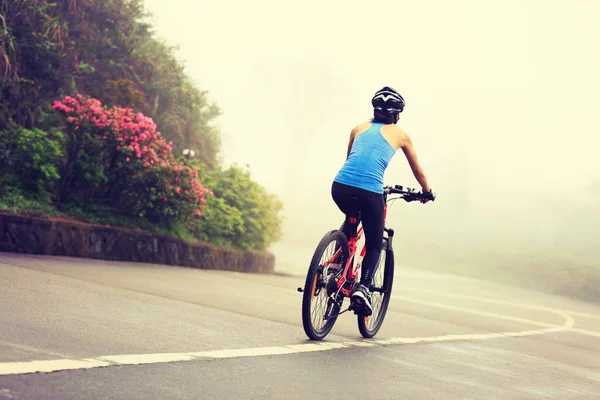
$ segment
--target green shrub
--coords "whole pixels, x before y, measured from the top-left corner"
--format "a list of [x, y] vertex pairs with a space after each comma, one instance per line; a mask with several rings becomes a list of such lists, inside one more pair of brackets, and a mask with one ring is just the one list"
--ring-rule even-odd
[[[234, 247], [246, 250], [264, 250], [272, 243], [281, 238], [283, 218], [280, 213], [283, 209], [283, 203], [275, 196], [267, 192], [266, 189], [253, 180], [249, 171], [234, 165], [225, 170], [214, 170], [203, 172], [203, 182], [213, 193], [216, 200], [209, 200], [208, 218], [198, 220], [196, 230], [202, 238], [207, 237], [215, 243], [229, 243]], [[215, 207], [211, 211], [210, 207]]]
[[12, 213], [36, 217], [39, 216], [48, 216], [56, 214], [54, 208], [47, 202], [34, 199], [27, 195], [24, 195], [19, 188], [13, 187], [8, 187], [4, 186], [0, 198], [0, 210], [7, 211]]
[[0, 196], [11, 187], [17, 189], [25, 195], [45, 203], [49, 203], [53, 192], [60, 177], [58, 170], [58, 166], [62, 156], [62, 147], [63, 135], [59, 132], [48, 133], [38, 129], [27, 129], [11, 123], [7, 129], [0, 131], [0, 180]]
[[60, 111], [67, 136], [67, 159], [61, 183], [61, 198], [64, 203], [75, 203], [82, 207], [87, 203], [112, 207], [122, 216], [144, 218], [154, 223], [169, 226], [201, 216], [206, 204], [206, 195], [211, 192], [200, 183], [198, 169], [175, 158], [172, 153], [172, 144], [166, 142], [151, 119], [129, 108], [104, 107], [99, 100], [77, 94], [74, 98], [69, 96], [54, 103], [53, 108]]
[[207, 206], [202, 219], [193, 224], [189, 228], [190, 232], [198, 239], [229, 247], [236, 247], [237, 242], [236, 238], [243, 237], [244, 233], [244, 221], [242, 217], [242, 212], [233, 206], [227, 204], [223, 198], [213, 197], [208, 197]]

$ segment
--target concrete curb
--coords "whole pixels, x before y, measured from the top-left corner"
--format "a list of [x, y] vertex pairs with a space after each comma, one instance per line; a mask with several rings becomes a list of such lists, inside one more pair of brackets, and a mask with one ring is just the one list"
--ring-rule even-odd
[[75, 221], [64, 221], [59, 219], [31, 217], [0, 212], [0, 251], [18, 253], [89, 258], [116, 261], [153, 263], [204, 269], [225, 270], [254, 273], [274, 273], [275, 256], [268, 252], [248, 252], [224, 248], [208, 243], [189, 243], [183, 240], [165, 235], [122, 228], [91, 224]]

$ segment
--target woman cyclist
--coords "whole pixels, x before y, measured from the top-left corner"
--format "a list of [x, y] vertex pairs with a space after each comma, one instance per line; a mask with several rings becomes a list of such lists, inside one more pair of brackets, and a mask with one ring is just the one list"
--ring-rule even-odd
[[348, 239], [355, 234], [358, 223], [359, 210], [365, 237], [366, 252], [362, 262], [360, 283], [353, 292], [351, 299], [355, 313], [371, 315], [372, 311], [371, 296], [369, 289], [375, 267], [378, 262], [382, 247], [384, 227], [384, 218], [383, 177], [389, 162], [398, 149], [402, 149], [416, 179], [422, 188], [422, 192], [426, 195], [424, 203], [435, 198], [417, 158], [410, 137], [396, 125], [406, 103], [399, 93], [387, 86], [376, 92], [371, 101], [373, 107], [374, 117], [369, 121], [361, 124], [352, 129], [349, 140], [346, 160], [334, 179], [331, 189], [332, 198], [339, 208], [346, 216], [342, 229]]

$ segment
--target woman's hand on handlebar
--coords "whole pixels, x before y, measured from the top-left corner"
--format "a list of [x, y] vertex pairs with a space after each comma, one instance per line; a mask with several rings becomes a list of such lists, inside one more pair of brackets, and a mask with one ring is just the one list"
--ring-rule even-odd
[[429, 191], [427, 191], [423, 189], [422, 192], [422, 197], [420, 200], [421, 203], [424, 204], [430, 201], [434, 201], [436, 197], [431, 188]]

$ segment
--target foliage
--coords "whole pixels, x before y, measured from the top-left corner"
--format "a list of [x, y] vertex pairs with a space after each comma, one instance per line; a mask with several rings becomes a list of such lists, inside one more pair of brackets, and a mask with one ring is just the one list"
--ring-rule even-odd
[[75, 98], [68, 96], [61, 101], [55, 101], [53, 107], [63, 114], [65, 131], [68, 137], [67, 158], [61, 182], [62, 201], [66, 203], [73, 192], [88, 203], [106, 204], [122, 211], [124, 215], [144, 217], [151, 221], [167, 225], [190, 217], [194, 214], [200, 216], [206, 204], [205, 196], [210, 192], [198, 181], [198, 169], [183, 164], [172, 155], [172, 143], [166, 142], [151, 119], [130, 108], [103, 107], [100, 101], [77, 94]]
[[209, 205], [206, 217], [199, 221], [196, 228], [199, 236], [204, 237], [218, 237], [221, 242], [225, 242], [239, 248], [263, 250], [270, 244], [280, 239], [283, 220], [280, 213], [284, 206], [279, 199], [266, 191], [264, 187], [252, 180], [250, 172], [234, 165], [225, 170], [209, 171], [205, 173], [204, 184], [211, 189], [215, 197]]
[[0, 195], [4, 188], [12, 187], [19, 189], [19, 192], [46, 203], [50, 203], [50, 194], [54, 191], [56, 183], [59, 179], [58, 164], [62, 156], [62, 148], [61, 144], [63, 137], [62, 133], [56, 132], [49, 134], [39, 129], [31, 130], [12, 124], [0, 132], [0, 165], [4, 167], [0, 168]]
[[[281, 235], [281, 203], [251, 178], [249, 173], [234, 166], [224, 170], [218, 161], [221, 144], [220, 132], [210, 123], [221, 112], [185, 73], [175, 54], [176, 50], [155, 37], [141, 0], [13, 0], [0, 2], [0, 136], [0, 210], [64, 215], [95, 222], [136, 226], [243, 249], [264, 249]], [[185, 148], [193, 148], [197, 155], [195, 161], [176, 157]]]
[[218, 167], [217, 157], [221, 144], [219, 134], [208, 122], [220, 114], [219, 108], [207, 100], [206, 92], [198, 90], [186, 75], [174, 54], [175, 49], [166, 45], [154, 36], [141, 0], [81, 0], [75, 1], [17, 0], [0, 2], [0, 66], [2, 99], [0, 103], [0, 130], [11, 120], [29, 128], [35, 127], [49, 110], [48, 106], [55, 98], [78, 92], [90, 97], [102, 99], [109, 106], [131, 107], [153, 118], [161, 132], [165, 132], [166, 138], [172, 141], [177, 152], [189, 147], [198, 148], [200, 160], [211, 168]]
[[[192, 234], [200, 240], [209, 241], [219, 245], [231, 247], [236, 247], [236, 243], [235, 239], [243, 235], [243, 230], [244, 222], [242, 218], [242, 211], [232, 206], [228, 205], [224, 199], [219, 197], [209, 197], [203, 219], [190, 227]], [[247, 248], [252, 247], [243, 243], [241, 247]]]
[[19, 188], [12, 186], [2, 186], [0, 194], [0, 210], [5, 210], [17, 214], [32, 216], [51, 216], [57, 213], [51, 205], [45, 201], [33, 198], [31, 195], [24, 195]]

